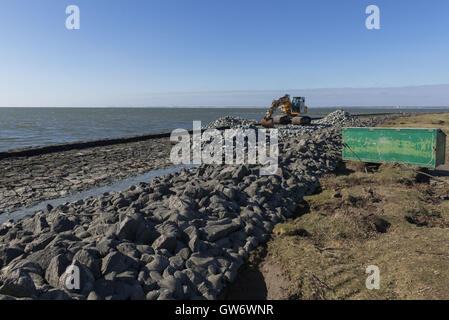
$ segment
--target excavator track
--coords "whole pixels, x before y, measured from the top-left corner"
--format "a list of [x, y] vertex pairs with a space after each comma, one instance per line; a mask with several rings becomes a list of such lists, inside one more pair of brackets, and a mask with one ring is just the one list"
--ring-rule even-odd
[[310, 125], [312, 119], [308, 116], [296, 116], [291, 119], [291, 123], [295, 125]]

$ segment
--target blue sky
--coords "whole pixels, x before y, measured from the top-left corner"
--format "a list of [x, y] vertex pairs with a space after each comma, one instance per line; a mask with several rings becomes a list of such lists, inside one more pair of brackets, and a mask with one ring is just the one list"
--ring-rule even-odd
[[[125, 106], [184, 105], [179, 93], [190, 96], [185, 104], [195, 105], [195, 97], [201, 97], [202, 105], [223, 105], [215, 92], [267, 91], [283, 92], [320, 88], [341, 88], [398, 87], [449, 84], [449, 0], [418, 1], [393, 0], [294, 0], [290, 1], [232, 0], [222, 1], [206, 0], [1, 0], [0, 8], [0, 106]], [[78, 5], [81, 12], [81, 29], [68, 31], [65, 27], [65, 8], [72, 4]], [[365, 26], [365, 9], [370, 3], [380, 7], [381, 30], [367, 30]], [[227, 105], [241, 105], [239, 94], [225, 101]], [[449, 105], [448, 96], [443, 93], [440, 99], [433, 102], [437, 105]], [[332, 105], [332, 95], [328, 101], [319, 102], [321, 106]], [[358, 104], [358, 97], [346, 103]], [[387, 98], [379, 102], [390, 105]]]

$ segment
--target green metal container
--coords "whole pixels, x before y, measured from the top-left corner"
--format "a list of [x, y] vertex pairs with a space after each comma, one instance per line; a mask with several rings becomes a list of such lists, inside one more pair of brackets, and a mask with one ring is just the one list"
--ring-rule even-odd
[[446, 134], [440, 129], [389, 128], [379, 128], [343, 128], [342, 133], [343, 145], [342, 156], [343, 160], [348, 160], [379, 163], [389, 162], [394, 163], [400, 163], [430, 168], [434, 168], [445, 163], [445, 154]]

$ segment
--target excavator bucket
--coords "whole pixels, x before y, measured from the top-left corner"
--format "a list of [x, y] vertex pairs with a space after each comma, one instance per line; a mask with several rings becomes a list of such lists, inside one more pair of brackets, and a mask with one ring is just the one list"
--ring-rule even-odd
[[268, 118], [270, 119], [264, 118], [261, 121], [261, 125], [266, 128], [273, 128], [274, 124], [274, 122], [273, 118]]

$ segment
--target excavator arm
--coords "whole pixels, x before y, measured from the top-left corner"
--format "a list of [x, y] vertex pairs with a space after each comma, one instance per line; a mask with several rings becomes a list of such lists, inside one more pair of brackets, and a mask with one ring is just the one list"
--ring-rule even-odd
[[288, 94], [276, 100], [273, 100], [271, 105], [269, 109], [267, 111], [265, 116], [262, 120], [261, 123], [263, 127], [269, 128], [273, 127], [274, 120], [273, 119], [273, 115], [279, 107], [284, 106], [286, 111], [287, 115], [290, 115], [291, 111], [291, 104], [290, 97]]
[[[273, 101], [270, 107], [267, 111], [265, 117], [265, 119], [270, 119], [277, 109], [281, 106], [285, 105], [287, 110], [291, 110], [291, 104], [290, 97], [289, 95], [285, 95], [285, 96]], [[288, 111], [286, 112], [289, 113]]]

